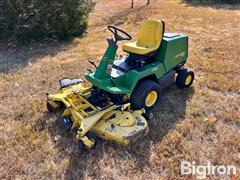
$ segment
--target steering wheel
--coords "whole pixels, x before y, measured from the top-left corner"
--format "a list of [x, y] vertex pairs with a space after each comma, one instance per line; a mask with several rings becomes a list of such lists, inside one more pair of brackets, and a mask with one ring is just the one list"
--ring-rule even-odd
[[[125, 40], [130, 40], [132, 39], [131, 35], [128, 34], [128, 33], [121, 29], [115, 26], [109, 25], [108, 28], [108, 30], [112, 32], [114, 36], [115, 40], [115, 42]], [[120, 33], [121, 35], [118, 34]]]

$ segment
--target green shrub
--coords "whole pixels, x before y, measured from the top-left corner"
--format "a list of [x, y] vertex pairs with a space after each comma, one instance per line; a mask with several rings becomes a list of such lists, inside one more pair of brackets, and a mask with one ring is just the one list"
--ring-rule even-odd
[[88, 15], [92, 8], [93, 8], [93, 4], [91, 0], [4, 0], [2, 1], [0, 0], [0, 39], [6, 39], [13, 38], [22, 41], [27, 42], [31, 40], [39, 40], [46, 37], [56, 37], [62, 39], [67, 39], [71, 36], [77, 35], [81, 35], [85, 31], [87, 27], [87, 21]]
[[185, 0], [185, 1], [189, 2], [193, 2], [208, 3], [223, 3], [232, 4], [236, 4], [240, 3], [240, 0]]

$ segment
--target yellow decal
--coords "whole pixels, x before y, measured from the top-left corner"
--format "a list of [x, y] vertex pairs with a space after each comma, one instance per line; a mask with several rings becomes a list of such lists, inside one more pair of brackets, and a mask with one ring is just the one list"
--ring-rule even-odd
[[155, 67], [152, 69], [152, 72], [159, 70], [157, 69], [159, 68]]
[[185, 56], [186, 52], [184, 51], [180, 53], [175, 56], [175, 59], [177, 59]]

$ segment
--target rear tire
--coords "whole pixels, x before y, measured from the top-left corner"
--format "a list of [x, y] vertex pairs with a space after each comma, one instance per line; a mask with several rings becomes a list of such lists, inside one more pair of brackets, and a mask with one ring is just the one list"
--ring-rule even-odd
[[140, 81], [131, 95], [130, 100], [132, 110], [133, 109], [139, 109], [143, 108], [148, 109], [152, 108], [158, 104], [160, 99], [161, 89], [159, 84], [151, 80], [142, 80], [144, 81]]
[[187, 88], [191, 86], [194, 80], [194, 72], [192, 71], [188, 71], [187, 69], [183, 69], [179, 71], [176, 79], [176, 84], [178, 88]]

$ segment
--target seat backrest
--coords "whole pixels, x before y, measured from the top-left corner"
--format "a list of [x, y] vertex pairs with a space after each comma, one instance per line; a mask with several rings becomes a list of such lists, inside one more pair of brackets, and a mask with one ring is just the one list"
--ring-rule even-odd
[[155, 19], [151, 20], [145, 20], [142, 24], [140, 28], [140, 30], [138, 34], [137, 41], [137, 46], [148, 47], [146, 48], [155, 47], [159, 47], [161, 43], [163, 37], [164, 29], [164, 22], [158, 20], [154, 20]]

